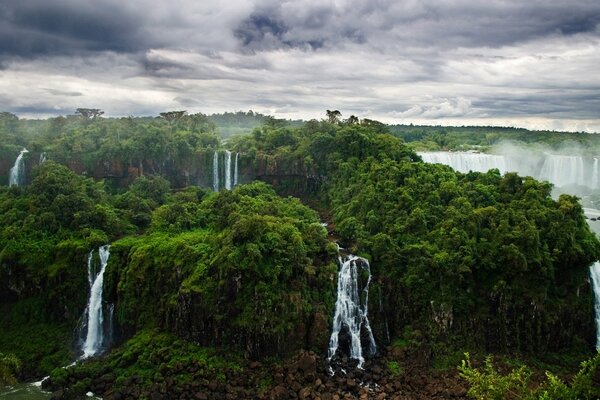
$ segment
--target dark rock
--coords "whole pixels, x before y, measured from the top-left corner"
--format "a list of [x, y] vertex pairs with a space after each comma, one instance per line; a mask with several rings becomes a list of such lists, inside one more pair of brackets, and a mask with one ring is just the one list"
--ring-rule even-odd
[[282, 400], [288, 398], [288, 395], [286, 387], [282, 385], [278, 385], [272, 389], [270, 393], [270, 399], [275, 400]]

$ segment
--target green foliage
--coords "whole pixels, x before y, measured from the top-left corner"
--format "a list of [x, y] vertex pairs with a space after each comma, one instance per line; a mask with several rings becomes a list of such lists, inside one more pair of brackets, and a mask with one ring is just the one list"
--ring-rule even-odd
[[[485, 342], [486, 332], [495, 331], [496, 338], [486, 343], [491, 348], [529, 350], [570, 347], [584, 328], [589, 322], [587, 314], [569, 314], [574, 324], [567, 334], [564, 326], [556, 326], [564, 309], [585, 309], [590, 305], [574, 295], [586, 278], [588, 265], [600, 256], [600, 244], [588, 227], [576, 198], [562, 195], [556, 202], [550, 198], [550, 185], [511, 174], [500, 176], [498, 172], [459, 174], [444, 166], [368, 158], [361, 162], [351, 159], [341, 163], [329, 191], [337, 231], [344, 240], [372, 256], [374, 275], [383, 282], [390, 294], [385, 313], [392, 326], [414, 325], [435, 343], [455, 334], [470, 345]], [[559, 331], [558, 341], [543, 341], [540, 332]], [[541, 315], [541, 304], [545, 304]]]
[[508, 141], [525, 146], [532, 144], [539, 145], [544, 145], [555, 149], [567, 146], [583, 149], [591, 155], [595, 155], [600, 147], [600, 138], [593, 134], [544, 131], [531, 131], [520, 128], [494, 127], [452, 127], [399, 125], [389, 126], [390, 132], [403, 140], [416, 150], [424, 151], [447, 150], [484, 149], [503, 142]]
[[397, 376], [404, 374], [404, 370], [400, 363], [396, 361], [388, 361], [387, 366], [388, 370], [391, 375], [396, 377]]
[[473, 367], [468, 353], [465, 353], [465, 357], [458, 369], [461, 377], [468, 381], [470, 385], [467, 395], [478, 400], [536, 399], [541, 400], [578, 400], [597, 399], [600, 394], [600, 386], [595, 379], [600, 370], [600, 352], [593, 358], [582, 363], [581, 368], [572, 380], [570, 385], [565, 384], [561, 379], [546, 371], [546, 380], [536, 386], [531, 382], [532, 372], [525, 366], [513, 369], [506, 374], [502, 374], [494, 367], [491, 356], [486, 357], [483, 367], [479, 368]]
[[21, 367], [21, 363], [15, 355], [11, 354], [6, 354], [0, 353], [0, 388], [10, 385], [14, 385], [17, 381], [15, 377], [19, 371]]
[[190, 342], [181, 339], [171, 334], [150, 329], [140, 331], [120, 347], [112, 352], [103, 359], [94, 359], [66, 368], [56, 368], [50, 375], [50, 380], [55, 387], [62, 387], [73, 393], [83, 394], [91, 389], [92, 378], [103, 378], [113, 383], [113, 388], [117, 389], [135, 383], [140, 390], [167, 388], [166, 379], [173, 379], [175, 385], [182, 385], [192, 382], [204, 381], [218, 376], [224, 382], [230, 377], [243, 373], [240, 357], [232, 352], [221, 354], [213, 349], [200, 347]]

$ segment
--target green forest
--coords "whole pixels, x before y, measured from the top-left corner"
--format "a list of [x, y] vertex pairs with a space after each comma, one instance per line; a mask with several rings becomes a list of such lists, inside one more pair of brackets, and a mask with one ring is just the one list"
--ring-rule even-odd
[[[323, 120], [285, 121], [249, 111], [208, 116], [174, 111], [155, 117], [106, 118], [81, 108], [76, 115], [39, 120], [20, 119], [9, 113], [0, 113], [0, 386], [50, 377], [42, 384], [58, 398], [83, 398], [88, 391], [109, 399], [147, 398], [330, 398], [345, 394], [358, 398], [369, 391], [355, 382], [377, 384], [381, 391], [421, 395], [429, 384], [443, 387], [428, 398], [530, 399], [591, 399], [600, 397], [600, 357], [595, 349], [594, 300], [588, 267], [600, 258], [600, 242], [587, 224], [579, 198], [565, 193], [553, 200], [551, 184], [511, 173], [459, 173], [444, 165], [424, 163], [416, 151], [492, 145], [502, 140], [558, 146], [575, 141], [585, 147], [597, 146], [594, 135], [508, 129], [392, 126], [353, 116], [347, 119], [329, 110]], [[328, 374], [327, 350], [336, 300], [339, 249], [368, 259], [371, 269], [368, 315], [380, 352], [349, 377]], [[114, 308], [113, 341], [106, 353], [63, 369], [81, 356], [79, 331], [89, 298], [88, 257], [105, 244], [110, 244], [110, 255], [103, 280], [103, 303]], [[25, 184], [8, 186], [10, 169], [23, 148]], [[239, 170], [239, 184], [224, 190], [226, 154]], [[221, 167], [219, 192], [214, 192], [215, 159]], [[339, 365], [352, 365], [345, 356]]]

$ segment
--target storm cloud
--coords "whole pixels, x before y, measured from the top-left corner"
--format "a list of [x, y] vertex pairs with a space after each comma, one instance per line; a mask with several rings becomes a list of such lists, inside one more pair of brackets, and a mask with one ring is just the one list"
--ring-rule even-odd
[[237, 0], [232, 2], [176, 0], [156, 2], [147, 0], [82, 2], [77, 0], [22, 0], [0, 4], [0, 108], [29, 118], [69, 113], [77, 107], [103, 108], [107, 115], [155, 115], [162, 111], [184, 107], [191, 112], [214, 112], [251, 109], [289, 118], [321, 118], [324, 109], [338, 109], [347, 116], [351, 114], [396, 123], [492, 124], [573, 130], [600, 131], [600, 2], [587, 0], [527, 1], [404, 1], [380, 0], [368, 2], [346, 0], [314, 1]]

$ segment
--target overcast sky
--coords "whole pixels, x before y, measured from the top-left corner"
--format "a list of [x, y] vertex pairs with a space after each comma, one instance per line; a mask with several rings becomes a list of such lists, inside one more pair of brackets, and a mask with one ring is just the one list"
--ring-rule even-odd
[[323, 118], [325, 109], [339, 109], [345, 117], [354, 115], [398, 123], [459, 124], [485, 124], [600, 132], [600, 0], [488, 0], [484, 1], [322, 0], [290, 1], [260, 0], [168, 0], [0, 0], [0, 110], [13, 112], [23, 118], [72, 114], [77, 107], [102, 108], [109, 116], [154, 115], [171, 109], [208, 113], [251, 109], [283, 118]]

